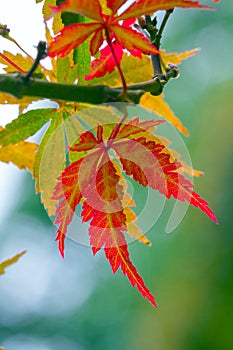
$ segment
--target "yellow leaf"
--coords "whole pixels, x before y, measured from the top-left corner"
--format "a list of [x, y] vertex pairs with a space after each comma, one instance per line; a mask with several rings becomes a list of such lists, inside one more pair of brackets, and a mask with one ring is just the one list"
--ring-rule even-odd
[[124, 211], [124, 213], [126, 217], [127, 227], [127, 231], [131, 237], [134, 237], [139, 241], [147, 245], [151, 246], [151, 242], [143, 235], [141, 230], [135, 223], [135, 222], [137, 219], [137, 218], [134, 212], [129, 208], [125, 208]]
[[181, 53], [166, 53], [165, 50], [161, 50], [161, 51], [160, 55], [163, 62], [166, 66], [170, 63], [172, 63], [178, 65], [182, 63], [182, 61], [194, 55], [200, 51], [200, 50], [201, 49], [197, 48], [189, 51], [188, 50]]
[[21, 114], [26, 107], [33, 102], [38, 100], [38, 98], [34, 97], [24, 97], [20, 99], [17, 98], [12, 96], [12, 95], [5, 93], [0, 93], [0, 104], [8, 105], [9, 104], [15, 105], [19, 105], [19, 113]]
[[175, 116], [174, 112], [170, 109], [169, 105], [164, 101], [164, 95], [162, 94], [158, 96], [153, 96], [149, 93], [145, 93], [141, 98], [140, 101], [140, 105], [141, 105], [147, 108], [152, 109], [159, 115], [164, 117], [165, 118], [172, 124], [182, 133], [186, 136], [190, 135], [189, 134], [187, 129], [186, 128], [179, 119]]
[[[7, 51], [3, 51], [4, 57], [5, 55], [8, 59], [21, 68], [21, 70], [25, 71], [26, 73], [30, 69], [33, 63], [33, 59], [29, 57], [26, 57], [20, 54], [13, 54]], [[7, 67], [3, 69], [8, 73], [15, 72], [16, 70], [16, 68], [14, 67], [2, 57], [0, 57], [0, 63], [6, 66]]]
[[[23, 252], [19, 253], [13, 257], [4, 261], [0, 263], [0, 275], [5, 273], [5, 268], [17, 262], [20, 257], [26, 253], [26, 251], [21, 251]], [[0, 350], [2, 349], [1, 347]]]
[[38, 146], [37, 144], [28, 142], [21, 142], [17, 144], [5, 146], [0, 148], [0, 161], [7, 163], [11, 162], [17, 166], [21, 169], [26, 168], [32, 173], [34, 161], [36, 153], [36, 150]]
[[[151, 61], [148, 56], [143, 55], [142, 59], [137, 58], [131, 55], [124, 53], [121, 63], [121, 67], [123, 71], [126, 81], [128, 85], [145, 81], [152, 79], [153, 75], [153, 71]], [[91, 80], [91, 85], [97, 85], [103, 83], [109, 86], [114, 87], [121, 86], [121, 82], [118, 71], [116, 69], [110, 74], [106, 74], [105, 76]]]

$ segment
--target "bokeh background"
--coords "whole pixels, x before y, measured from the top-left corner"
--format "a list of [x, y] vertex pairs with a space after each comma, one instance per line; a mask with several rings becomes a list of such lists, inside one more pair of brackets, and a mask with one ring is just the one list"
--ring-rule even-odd
[[[148, 235], [153, 244], [151, 248], [135, 243], [130, 245], [131, 258], [156, 298], [159, 308], [155, 309], [133, 289], [120, 272], [114, 276], [102, 252], [93, 258], [90, 248], [78, 244], [68, 239], [66, 243], [66, 257], [64, 261], [60, 258], [54, 241], [55, 230], [41, 204], [38, 195], [34, 195], [34, 181], [26, 171], [21, 171], [12, 165], [0, 164], [0, 258], [4, 259], [26, 248], [27, 253], [0, 278], [0, 345], [9, 350], [100, 350], [104, 349], [121, 350], [131, 349], [180, 350], [231, 350], [233, 346], [233, 296], [233, 207], [232, 203], [233, 191], [232, 181], [233, 161], [233, 71], [232, 67], [233, 45], [233, 2], [221, 1], [216, 7], [217, 11], [213, 12], [193, 10], [176, 10], [169, 23], [164, 35], [163, 46], [169, 51], [182, 51], [201, 46], [201, 52], [181, 65], [179, 79], [172, 81], [166, 88], [166, 100], [188, 128], [191, 136], [185, 140], [195, 167], [204, 171], [205, 176], [195, 180], [195, 188], [209, 203], [219, 219], [219, 225], [215, 225], [203, 214], [195, 208], [190, 207], [183, 221], [171, 235], [165, 234], [166, 215], [162, 216]], [[9, 26], [13, 37], [17, 39], [24, 48], [34, 55], [37, 42], [44, 39], [44, 34], [40, 7], [32, 0], [17, 1], [9, 0], [1, 7], [0, 22]], [[0, 106], [0, 124], [4, 125], [17, 115], [17, 106]], [[1, 38], [1, 49], [15, 50], [14, 46]], [[211, 0], [202, 3], [210, 4]]]

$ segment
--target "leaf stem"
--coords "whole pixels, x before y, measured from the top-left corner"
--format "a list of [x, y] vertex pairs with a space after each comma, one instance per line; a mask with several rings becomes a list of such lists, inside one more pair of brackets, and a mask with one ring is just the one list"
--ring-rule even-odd
[[0, 57], [1, 57], [8, 63], [15, 68], [16, 68], [17, 71], [23, 74], [27, 73], [22, 69], [10, 59], [6, 56], [4, 54], [0, 53]]
[[116, 66], [118, 70], [122, 83], [122, 90], [121, 97], [122, 97], [126, 96], [127, 92], [127, 86], [124, 75], [119, 62], [115, 53], [110, 36], [108, 30], [106, 29], [105, 31], [106, 35], [106, 39], [111, 51], [116, 64]]

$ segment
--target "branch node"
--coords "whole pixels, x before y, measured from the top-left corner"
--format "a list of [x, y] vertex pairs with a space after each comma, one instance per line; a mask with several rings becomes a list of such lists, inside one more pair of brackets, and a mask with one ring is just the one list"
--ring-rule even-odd
[[28, 72], [24, 77], [25, 84], [26, 82], [27, 84], [29, 80], [37, 68], [39, 64], [41, 59], [44, 59], [47, 55], [47, 47], [46, 42], [42, 41], [41, 40], [38, 44], [37, 49], [37, 55], [34, 62], [33, 63], [31, 68]]

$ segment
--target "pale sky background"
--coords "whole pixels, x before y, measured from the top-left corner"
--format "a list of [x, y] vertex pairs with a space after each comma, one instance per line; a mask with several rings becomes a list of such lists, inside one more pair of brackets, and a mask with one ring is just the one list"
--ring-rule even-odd
[[[44, 29], [41, 9], [43, 4], [36, 4], [34, 0], [22, 0], [24, 1], [10, 0], [5, 1], [0, 0], [1, 5], [0, 18], [0, 24], [6, 24], [10, 31], [10, 35], [29, 53], [35, 58], [36, 50], [35, 48], [40, 40], [44, 40]], [[19, 185], [26, 170], [20, 170], [15, 166], [11, 164], [7, 164], [0, 162], [0, 225], [5, 215], [14, 203], [12, 203], [14, 191], [15, 193]], [[0, 105], [0, 125], [3, 126], [18, 116], [18, 106], [6, 106]], [[0, 51], [6, 50], [12, 53], [16, 53], [20, 52], [16, 45], [7, 40], [0, 37]], [[2, 65], [0, 65], [0, 72], [2, 72]]]

